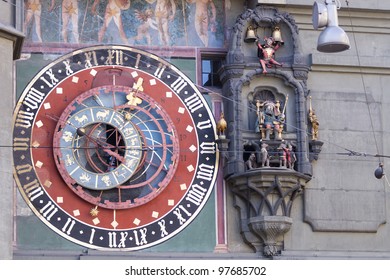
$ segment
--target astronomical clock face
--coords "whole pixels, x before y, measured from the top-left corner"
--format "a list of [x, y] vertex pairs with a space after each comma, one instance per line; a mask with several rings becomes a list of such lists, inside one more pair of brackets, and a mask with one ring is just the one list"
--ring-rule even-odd
[[186, 76], [166, 61], [150, 53], [132, 48], [120, 46], [98, 46], [75, 51], [58, 59], [39, 72], [25, 89], [15, 109], [13, 138], [14, 176], [21, 194], [34, 213], [55, 232], [80, 245], [94, 249], [136, 250], [153, 246], [170, 238], [186, 227], [200, 212], [211, 192], [216, 178], [218, 157], [214, 119], [202, 95]]

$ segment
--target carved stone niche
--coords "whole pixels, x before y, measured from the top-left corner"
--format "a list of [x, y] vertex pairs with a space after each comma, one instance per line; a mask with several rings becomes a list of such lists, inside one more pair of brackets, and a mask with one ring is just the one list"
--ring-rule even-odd
[[[227, 97], [224, 105], [225, 111], [225, 118], [228, 124], [226, 137], [230, 140], [229, 147], [229, 157], [224, 168], [225, 177], [245, 171], [245, 162], [243, 156], [243, 150], [244, 144], [248, 139], [243, 128], [247, 126], [248, 118], [246, 114], [248, 91], [252, 85], [261, 85], [266, 88], [271, 80], [276, 81], [290, 88], [290, 97], [295, 119], [290, 119], [296, 129], [296, 134], [291, 136], [295, 141], [298, 160], [296, 170], [304, 174], [311, 175], [312, 169], [309, 157], [309, 141], [307, 135], [308, 128], [307, 123], [307, 105], [308, 90], [306, 84], [309, 68], [300, 49], [298, 29], [293, 18], [287, 13], [281, 13], [275, 8], [267, 6], [257, 6], [254, 10], [248, 9], [238, 17], [232, 33], [226, 62], [221, 68], [219, 72], [223, 86], [222, 94]], [[244, 42], [247, 30], [250, 25], [258, 26], [258, 37], [264, 34], [269, 36], [273, 27], [277, 25], [283, 32], [283, 39], [285, 43], [278, 51], [279, 60], [283, 63], [283, 67], [271, 68], [264, 75], [257, 56], [257, 46], [253, 43]]]
[[279, 254], [283, 248], [283, 237], [285, 233], [289, 231], [293, 221], [290, 216], [293, 203], [295, 199], [301, 192], [310, 177], [302, 174], [290, 169], [270, 168], [251, 169], [244, 177], [241, 173], [236, 176], [231, 176], [227, 181], [230, 188], [234, 195], [234, 206], [238, 211], [240, 218], [240, 232], [245, 242], [254, 249], [256, 253], [262, 254], [267, 257], [271, 257]]

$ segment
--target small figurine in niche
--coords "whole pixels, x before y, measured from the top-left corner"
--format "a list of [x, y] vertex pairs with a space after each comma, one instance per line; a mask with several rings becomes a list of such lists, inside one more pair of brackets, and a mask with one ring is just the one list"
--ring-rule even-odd
[[287, 168], [288, 149], [287, 148], [285, 143], [281, 143], [279, 147], [277, 149], [280, 151], [278, 152], [279, 158], [279, 167]]
[[283, 41], [277, 41], [272, 37], [267, 37], [264, 39], [265, 43], [261, 44], [258, 39], [255, 41], [258, 47], [258, 52], [260, 59], [260, 63], [263, 69], [263, 74], [267, 74], [267, 67], [271, 69], [272, 65], [283, 66], [283, 65], [275, 60], [274, 57], [275, 52], [279, 49], [282, 44], [283, 46]]
[[248, 159], [245, 163], [247, 168], [247, 170], [251, 170], [257, 168], [256, 156], [255, 153], [251, 153], [251, 154]]
[[227, 123], [224, 117], [224, 113], [222, 112], [221, 112], [219, 121], [217, 123], [217, 130], [218, 134], [221, 139], [225, 139], [225, 131], [227, 127]]
[[270, 165], [270, 160], [267, 148], [268, 146], [268, 144], [264, 143], [261, 146], [261, 152], [260, 150], [261, 157], [261, 161], [262, 167], [269, 167]]
[[282, 142], [278, 148], [279, 152], [278, 151], [279, 159], [279, 166], [285, 168], [294, 169], [294, 165], [296, 161], [296, 156], [293, 150], [292, 144], [288, 143], [287, 144]]
[[259, 99], [257, 99], [256, 101], [256, 105], [257, 109], [256, 112], [257, 115], [255, 132], [261, 132], [261, 139], [264, 139], [265, 137], [264, 123], [265, 119], [263, 108], [264, 103], [261, 103]]
[[294, 169], [294, 167], [296, 160], [296, 156], [293, 150], [293, 146], [289, 143], [287, 145], [286, 154], [287, 168]]
[[316, 115], [314, 109], [313, 111], [312, 107], [311, 98], [312, 98], [310, 95], [309, 99], [310, 101], [309, 112], [308, 117], [311, 123], [311, 134], [312, 140], [318, 140], [319, 122]]

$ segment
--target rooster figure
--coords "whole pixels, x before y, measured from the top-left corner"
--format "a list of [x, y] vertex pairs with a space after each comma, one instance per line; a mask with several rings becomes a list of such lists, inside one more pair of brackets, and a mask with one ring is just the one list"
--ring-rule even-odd
[[225, 131], [227, 127], [227, 123], [224, 117], [224, 113], [222, 112], [220, 116], [220, 118], [218, 122], [217, 123], [217, 131], [220, 138], [224, 138], [225, 136]]

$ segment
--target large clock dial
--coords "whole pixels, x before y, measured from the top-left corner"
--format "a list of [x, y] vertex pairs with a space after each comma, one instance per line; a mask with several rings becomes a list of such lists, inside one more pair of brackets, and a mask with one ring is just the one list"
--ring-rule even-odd
[[40, 71], [25, 89], [15, 109], [13, 138], [14, 154], [14, 176], [21, 194], [36, 215], [55, 232], [72, 241], [89, 248], [118, 250], [137, 250], [156, 245], [172, 237], [185, 228], [197, 215], [203, 207], [211, 193], [216, 178], [218, 158], [214, 119], [203, 96], [185, 75], [167, 61], [147, 52], [123, 46], [97, 46], [75, 51], [58, 59]]

